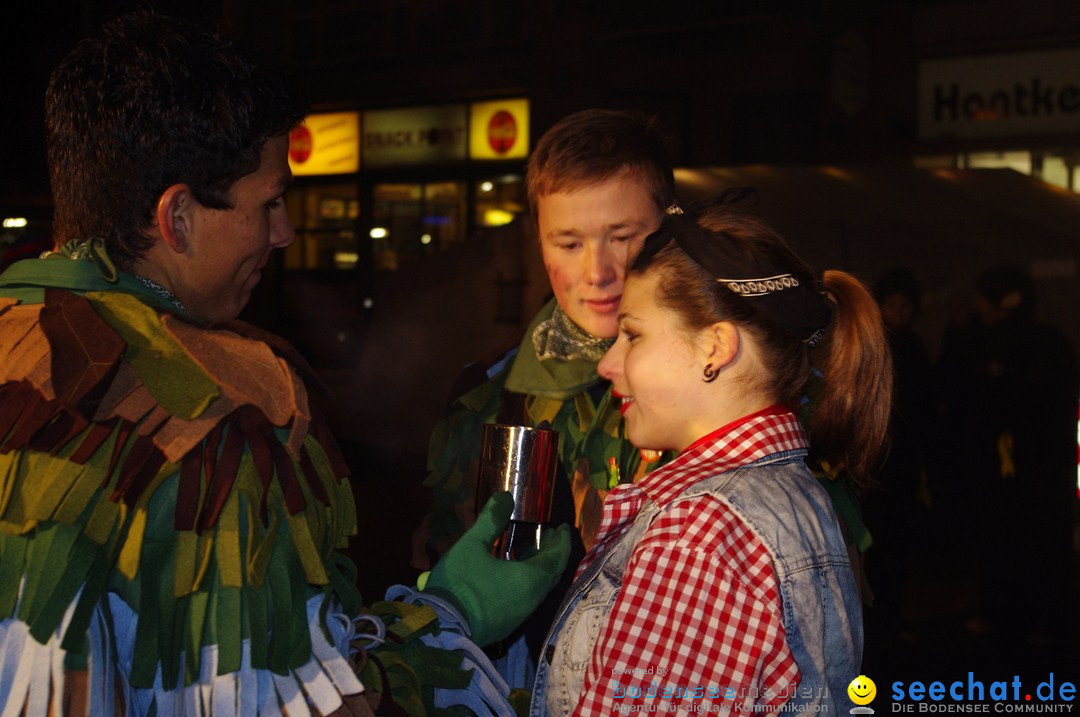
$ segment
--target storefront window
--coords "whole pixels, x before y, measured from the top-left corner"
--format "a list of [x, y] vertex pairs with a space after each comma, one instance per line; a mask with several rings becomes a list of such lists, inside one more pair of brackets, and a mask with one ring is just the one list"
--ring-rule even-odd
[[295, 187], [287, 194], [286, 200], [296, 231], [296, 240], [285, 252], [285, 268], [291, 270], [349, 270], [370, 261], [377, 271], [395, 271], [404, 263], [417, 260], [465, 241], [469, 232], [478, 228], [502, 226], [528, 212], [523, 178], [519, 175], [503, 175], [476, 182], [454, 181], [418, 183], [379, 183], [371, 188], [370, 216], [360, 216], [368, 205], [359, 198], [363, 188], [358, 184], [314, 184]]
[[1007, 168], [1026, 175], [1038, 178], [1045, 182], [1064, 189], [1080, 193], [1080, 164], [1077, 164], [1078, 153], [1058, 150], [1013, 150], [1003, 151], [961, 153], [946, 155], [924, 155], [916, 157], [914, 163], [916, 167], [927, 169], [947, 168], [974, 169], [994, 169]]
[[395, 271], [401, 264], [463, 241], [466, 235], [465, 216], [465, 184], [460, 181], [422, 184], [380, 184], [375, 186], [371, 235], [376, 269]]
[[1069, 168], [1062, 156], [1048, 155], [1043, 158], [1041, 169], [1041, 178], [1046, 182], [1065, 189], [1069, 189], [1070, 185]]
[[475, 224], [479, 227], [499, 226], [507, 224], [528, 211], [524, 181], [520, 175], [508, 175], [480, 181], [474, 185]]
[[963, 166], [970, 169], [989, 168], [1009, 168], [1026, 175], [1032, 175], [1032, 162], [1031, 153], [1026, 151], [1005, 151], [1003, 152], [979, 152], [966, 155], [966, 160]]
[[430, 183], [424, 186], [424, 210], [421, 220], [421, 230], [420, 243], [427, 249], [443, 249], [451, 245], [462, 241], [466, 238], [465, 185], [459, 182]]
[[296, 241], [285, 250], [285, 268], [291, 270], [315, 270], [352, 269], [360, 260], [360, 250], [356, 230], [360, 214], [360, 204], [356, 184], [336, 184], [323, 186], [310, 186], [291, 189], [286, 196], [287, 206], [296, 231]]

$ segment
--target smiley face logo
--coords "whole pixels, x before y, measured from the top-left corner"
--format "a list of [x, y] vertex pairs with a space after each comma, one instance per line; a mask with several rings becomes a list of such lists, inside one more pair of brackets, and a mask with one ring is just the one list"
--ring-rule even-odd
[[863, 706], [872, 702], [876, 695], [876, 685], [872, 680], [864, 675], [860, 675], [850, 682], [848, 689], [848, 694], [850, 698], [855, 704]]

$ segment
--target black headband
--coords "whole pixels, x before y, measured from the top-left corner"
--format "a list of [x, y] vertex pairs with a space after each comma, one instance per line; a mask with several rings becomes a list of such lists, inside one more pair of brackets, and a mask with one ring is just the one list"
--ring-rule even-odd
[[697, 264], [712, 275], [718, 283], [750, 302], [751, 307], [781, 327], [792, 336], [812, 348], [820, 341], [831, 319], [832, 311], [821, 283], [811, 269], [785, 247], [771, 256], [759, 251], [756, 256], [724, 232], [714, 232], [699, 225], [694, 217], [673, 205], [657, 231], [647, 237], [633, 264], [635, 269], [646, 268], [650, 259], [673, 240]]

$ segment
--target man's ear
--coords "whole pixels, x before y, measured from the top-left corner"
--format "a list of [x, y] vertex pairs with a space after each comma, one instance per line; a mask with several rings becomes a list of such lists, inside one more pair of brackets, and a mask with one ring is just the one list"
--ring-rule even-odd
[[194, 223], [194, 217], [197, 203], [192, 194], [189, 186], [185, 184], [174, 184], [166, 189], [159, 199], [156, 212], [157, 226], [161, 236], [167, 246], [177, 253], [185, 253], [190, 245]]
[[715, 323], [703, 330], [701, 337], [701, 347], [706, 361], [712, 365], [714, 369], [720, 369], [734, 361], [739, 352], [741, 338], [738, 329], [734, 323], [727, 321], [721, 321]]

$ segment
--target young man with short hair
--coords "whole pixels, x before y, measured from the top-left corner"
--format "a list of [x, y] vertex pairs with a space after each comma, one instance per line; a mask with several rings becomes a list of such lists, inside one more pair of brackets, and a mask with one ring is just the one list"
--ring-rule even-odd
[[616, 318], [627, 264], [675, 201], [673, 169], [657, 121], [640, 113], [593, 109], [567, 116], [544, 134], [530, 157], [527, 173], [528, 196], [554, 298], [543, 307], [530, 324], [518, 349], [487, 371], [487, 380], [458, 398], [450, 414], [433, 433], [427, 484], [434, 492], [434, 508], [425, 525], [427, 556], [415, 556], [419, 565], [445, 551], [465, 528], [471, 516], [483, 423], [498, 422], [534, 426], [547, 421], [560, 437], [555, 519], [575, 524], [587, 549], [596, 533], [604, 496], [614, 484], [640, 476], [659, 455], [643, 455], [626, 441], [617, 404], [610, 397], [610, 385], [596, 374], [596, 365], [616, 336]]

